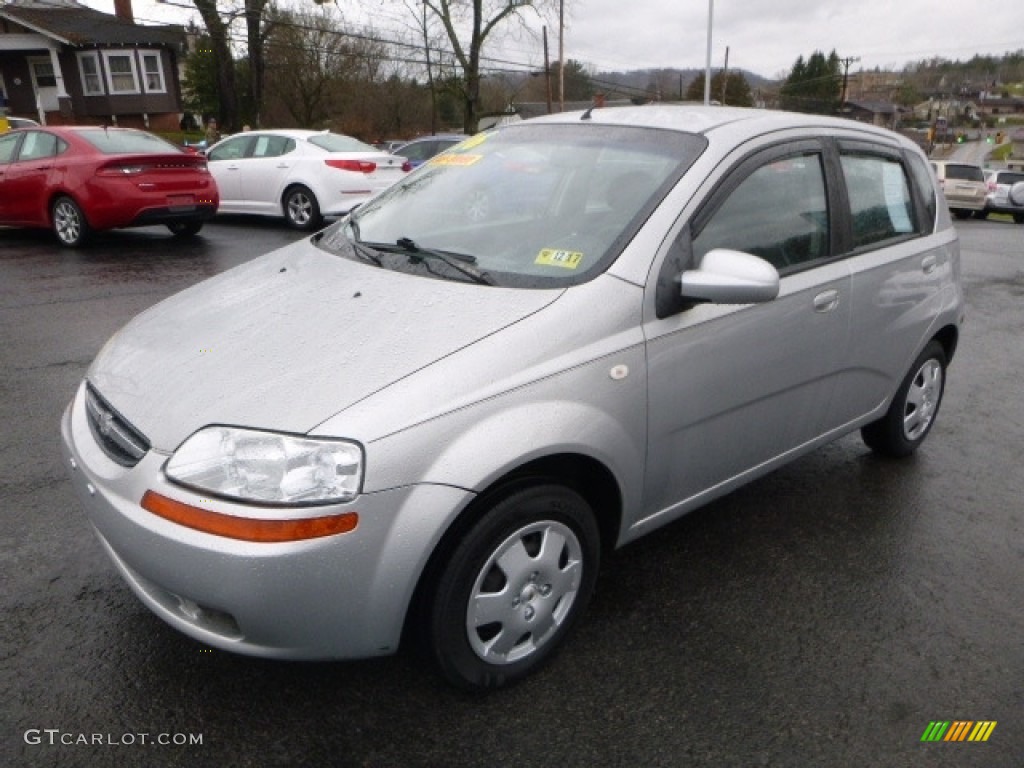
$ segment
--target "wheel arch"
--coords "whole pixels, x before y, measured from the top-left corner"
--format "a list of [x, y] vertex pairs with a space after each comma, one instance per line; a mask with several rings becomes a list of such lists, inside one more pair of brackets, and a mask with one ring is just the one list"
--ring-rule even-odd
[[618, 482], [609, 468], [593, 457], [578, 453], [558, 453], [532, 459], [507, 472], [483, 490], [452, 520], [429, 556], [419, 576], [406, 612], [403, 631], [403, 645], [421, 627], [426, 600], [431, 586], [453, 550], [472, 527], [501, 499], [527, 486], [543, 484], [562, 485], [578, 493], [593, 510], [600, 535], [600, 546], [603, 551], [609, 551], [615, 547], [620, 532], [623, 510], [623, 494]]
[[947, 325], [938, 331], [933, 338], [940, 343], [945, 353], [947, 364], [952, 361], [958, 344], [959, 332], [956, 326], [952, 325]]

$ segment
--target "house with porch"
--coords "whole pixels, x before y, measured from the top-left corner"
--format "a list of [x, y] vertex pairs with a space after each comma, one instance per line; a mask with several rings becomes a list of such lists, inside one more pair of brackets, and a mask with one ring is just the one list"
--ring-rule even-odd
[[105, 14], [71, 0], [0, 0], [0, 109], [8, 115], [31, 118], [45, 124], [104, 124], [160, 130], [177, 130], [182, 114], [179, 62], [185, 55], [185, 28], [174, 25], [155, 26], [136, 24], [130, 0], [115, 0], [115, 15]]

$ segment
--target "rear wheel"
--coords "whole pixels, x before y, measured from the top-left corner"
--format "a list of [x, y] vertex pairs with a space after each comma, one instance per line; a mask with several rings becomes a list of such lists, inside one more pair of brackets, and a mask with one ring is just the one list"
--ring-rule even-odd
[[523, 488], [497, 501], [459, 542], [441, 564], [424, 613], [427, 649], [444, 676], [458, 687], [474, 690], [493, 689], [520, 679], [545, 663], [573, 627], [593, 592], [599, 561], [599, 534], [592, 510], [582, 497], [566, 487], [546, 484]]
[[924, 440], [933, 424], [943, 397], [947, 359], [942, 345], [933, 340], [925, 348], [915, 361], [908, 374], [901, 384], [887, 413], [880, 419], [862, 428], [861, 433], [866, 444], [876, 453], [894, 457], [902, 457], [912, 454]]
[[87, 241], [91, 233], [89, 225], [80, 207], [71, 197], [61, 196], [55, 200], [51, 209], [51, 218], [53, 231], [60, 244], [66, 247], [79, 247]]
[[174, 237], [187, 237], [196, 235], [203, 227], [204, 222], [200, 220], [188, 220], [168, 223], [167, 227]]
[[952, 209], [952, 212], [955, 218], [962, 219], [968, 218], [972, 215], [972, 211], [964, 209]]
[[318, 202], [313, 192], [304, 186], [299, 185], [290, 188], [286, 191], [283, 201], [284, 214], [288, 225], [295, 229], [306, 231], [310, 231], [319, 227], [322, 219]]
[[1024, 213], [1013, 213], [1014, 223], [1020, 224], [1024, 224]]

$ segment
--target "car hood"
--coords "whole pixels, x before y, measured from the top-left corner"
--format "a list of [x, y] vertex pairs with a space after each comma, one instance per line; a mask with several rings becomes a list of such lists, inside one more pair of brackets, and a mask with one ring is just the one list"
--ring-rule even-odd
[[562, 292], [496, 288], [394, 272], [326, 253], [307, 240], [279, 250], [174, 295], [136, 317], [110, 339], [90, 368], [87, 377], [107, 401], [149, 439], [155, 450], [172, 451], [197, 428], [216, 423], [303, 434], [355, 403], [425, 367], [537, 311], [557, 299]]

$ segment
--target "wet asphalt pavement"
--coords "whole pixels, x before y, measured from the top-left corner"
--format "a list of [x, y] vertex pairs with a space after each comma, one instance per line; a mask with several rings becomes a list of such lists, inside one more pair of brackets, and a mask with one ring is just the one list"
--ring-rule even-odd
[[[307, 664], [263, 661], [208, 650], [150, 615], [117, 575], [79, 509], [58, 453], [60, 415], [101, 344], [130, 317], [173, 292], [299, 237], [274, 223], [231, 218], [209, 226], [194, 242], [175, 242], [161, 229], [111, 233], [80, 253], [61, 251], [46, 235], [0, 229], [0, 540], [2, 627], [0, 633], [0, 766], [780, 766], [849, 767], [966, 766], [1020, 768], [1024, 761], [1024, 228], [1005, 221], [959, 221], [969, 313], [936, 426], [916, 458], [901, 462], [878, 460], [852, 434], [606, 558], [595, 598], [577, 634], [538, 676], [485, 698], [450, 691], [410, 654], [366, 662]], [[997, 721], [986, 743], [921, 743], [924, 730], [935, 720]]]

